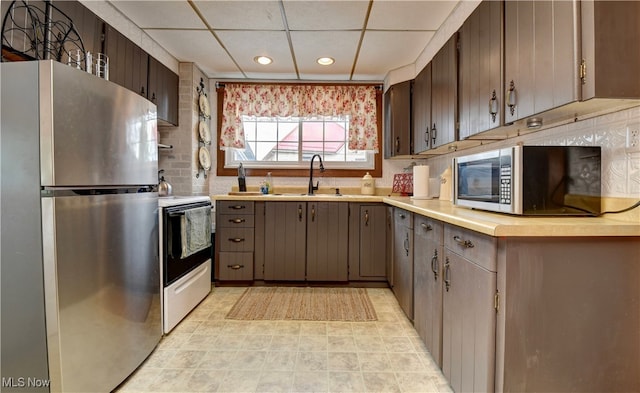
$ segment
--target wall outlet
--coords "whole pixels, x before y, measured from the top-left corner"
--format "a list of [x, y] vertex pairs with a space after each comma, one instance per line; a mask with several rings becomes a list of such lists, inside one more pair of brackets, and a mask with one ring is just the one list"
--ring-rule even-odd
[[627, 133], [626, 148], [627, 152], [640, 152], [640, 123], [632, 123], [627, 126]]

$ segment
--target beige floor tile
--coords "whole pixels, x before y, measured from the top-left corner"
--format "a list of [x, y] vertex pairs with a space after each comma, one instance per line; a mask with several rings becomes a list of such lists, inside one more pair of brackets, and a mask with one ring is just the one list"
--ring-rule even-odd
[[251, 370], [247, 371], [243, 370], [240, 371], [236, 370], [232, 370], [227, 372], [218, 388], [219, 392], [233, 393], [240, 392], [254, 392], [258, 385], [261, 373]]
[[349, 352], [356, 351], [357, 349], [354, 337], [352, 336], [327, 336], [328, 343], [327, 350], [331, 352]]
[[327, 325], [327, 335], [332, 336], [350, 336], [353, 334], [352, 325], [354, 323], [348, 322], [327, 322], [326, 327]]
[[298, 352], [296, 359], [296, 371], [327, 371], [327, 352]]
[[360, 371], [360, 366], [357, 353], [355, 352], [328, 352], [328, 370], [333, 371]]
[[413, 327], [400, 308], [391, 290], [384, 288], [369, 288], [368, 292], [379, 319], [375, 322], [259, 321], [226, 320], [225, 316], [246, 289], [238, 287], [217, 288], [167, 336], [163, 338], [157, 348], [135, 373], [117, 389], [117, 393], [194, 392], [345, 392], [452, 392], [450, 387]]
[[295, 392], [328, 392], [328, 372], [296, 372], [294, 375], [294, 383], [292, 391]]
[[326, 352], [328, 348], [328, 336], [324, 335], [319, 335], [317, 336], [300, 336], [299, 341], [298, 351], [306, 351], [311, 352], [324, 351]]
[[269, 351], [266, 355], [265, 362], [263, 368], [264, 371], [285, 371], [294, 372], [296, 363], [297, 352], [289, 351]]
[[270, 351], [297, 351], [299, 343], [300, 338], [299, 336], [283, 335], [274, 335], [272, 337], [271, 344], [269, 348]]
[[187, 382], [186, 389], [184, 390], [191, 392], [214, 392], [218, 391], [220, 385], [226, 375], [226, 371], [219, 370], [196, 369]]
[[355, 392], [365, 392], [365, 387], [364, 382], [362, 376], [360, 372], [329, 372], [328, 383], [329, 381], [329, 392], [338, 392], [342, 393]]
[[399, 386], [396, 380], [394, 373], [386, 372], [373, 373], [371, 372], [364, 372], [362, 373], [366, 391], [384, 393], [392, 392], [395, 393], [400, 393], [401, 391]]
[[256, 392], [261, 393], [261, 392], [268, 393], [288, 392], [293, 389], [294, 373], [287, 371], [268, 371], [261, 374], [256, 390]]

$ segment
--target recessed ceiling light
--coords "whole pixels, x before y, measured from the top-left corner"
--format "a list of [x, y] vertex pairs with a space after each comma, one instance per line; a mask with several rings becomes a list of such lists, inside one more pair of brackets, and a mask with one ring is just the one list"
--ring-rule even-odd
[[255, 58], [254, 56], [254, 61], [262, 65], [267, 65], [271, 63], [272, 63], [273, 60], [269, 57], [265, 56], [256, 56]]
[[329, 57], [321, 57], [317, 59], [317, 63], [321, 65], [325, 65], [325, 66], [333, 64], [335, 61], [333, 58]]

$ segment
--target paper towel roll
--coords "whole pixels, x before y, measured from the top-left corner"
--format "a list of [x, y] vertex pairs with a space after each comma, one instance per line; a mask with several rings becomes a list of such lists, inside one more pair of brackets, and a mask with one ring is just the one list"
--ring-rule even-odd
[[429, 187], [429, 166], [425, 165], [417, 165], [413, 167], [413, 195], [414, 199], [425, 199], [430, 198]]

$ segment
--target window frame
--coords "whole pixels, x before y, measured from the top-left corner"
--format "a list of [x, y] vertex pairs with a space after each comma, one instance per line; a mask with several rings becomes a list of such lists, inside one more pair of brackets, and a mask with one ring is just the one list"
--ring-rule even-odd
[[[374, 177], [382, 177], [382, 101], [382, 89], [376, 89], [377, 134], [378, 140], [380, 144], [380, 151], [374, 154], [374, 169], [365, 169], [355, 168], [351, 169], [341, 168], [326, 168], [323, 176], [332, 177], [362, 177], [368, 172]], [[233, 167], [225, 167], [226, 159], [226, 150], [220, 150], [219, 141], [222, 123], [222, 111], [224, 95], [224, 83], [216, 84], [217, 101], [216, 138], [215, 145], [217, 152], [216, 176], [237, 176], [237, 168]], [[270, 171], [273, 176], [282, 177], [308, 177], [309, 173], [309, 168], [283, 168], [276, 166], [270, 166], [267, 165], [259, 167], [245, 167], [245, 172], [247, 176], [265, 176]], [[379, 84], [351, 84], [354, 85], [367, 85], [380, 86]], [[319, 85], [332, 85], [327, 83]], [[249, 84], [258, 84], [256, 83], [246, 83]]]

